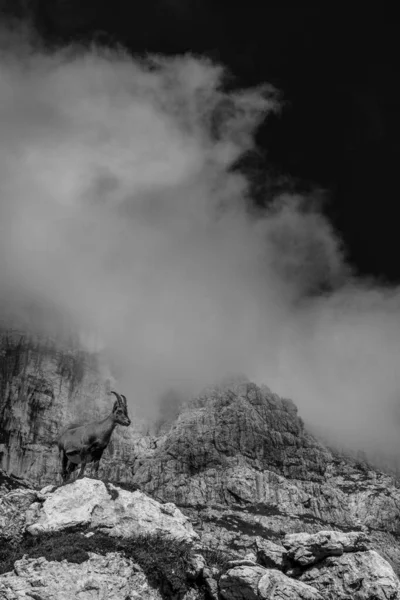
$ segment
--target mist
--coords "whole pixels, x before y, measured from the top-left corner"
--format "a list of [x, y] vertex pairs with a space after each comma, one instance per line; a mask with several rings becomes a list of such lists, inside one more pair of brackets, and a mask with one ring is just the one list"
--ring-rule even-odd
[[250, 182], [231, 167], [242, 154], [254, 147], [254, 135], [259, 122], [279, 107], [272, 87], [226, 92], [224, 68], [199, 57], [153, 57], [136, 61], [121, 51], [75, 48], [51, 52], [3, 32], [0, 55], [0, 290], [1, 317], [29, 321], [31, 304], [49, 308], [49, 318], [38, 325], [47, 331], [68, 322], [79, 332], [82, 344], [90, 351], [101, 352], [116, 370], [121, 391], [128, 397], [132, 409], [153, 416], [157, 414], [159, 397], [170, 388], [187, 395], [232, 373], [245, 373], [253, 382], [267, 384], [274, 392], [293, 399], [306, 423], [340, 444], [380, 455], [394, 456], [398, 449], [400, 377], [400, 293], [357, 278], [345, 262], [345, 248], [313, 199], [284, 194], [262, 213], [250, 210]]

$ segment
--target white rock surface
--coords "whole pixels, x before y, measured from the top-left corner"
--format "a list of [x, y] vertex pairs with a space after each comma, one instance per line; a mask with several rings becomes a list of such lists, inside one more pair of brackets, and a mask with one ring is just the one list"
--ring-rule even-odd
[[286, 562], [287, 553], [286, 549], [282, 546], [259, 536], [255, 540], [257, 551], [257, 562], [265, 567], [274, 569], [283, 570]]
[[34, 535], [44, 532], [58, 531], [73, 526], [86, 525], [103, 530], [110, 535], [126, 538], [143, 534], [155, 535], [160, 533], [176, 540], [185, 540], [189, 542], [197, 540], [198, 536], [194, 530], [191, 523], [173, 503], [162, 504], [138, 491], [130, 492], [111, 485], [106, 486], [102, 481], [87, 478], [83, 478], [65, 486], [60, 487], [48, 495], [41, 508], [30, 512], [30, 520], [27, 524], [27, 531]]
[[311, 565], [329, 556], [340, 556], [346, 552], [351, 552], [364, 551], [368, 549], [368, 537], [362, 532], [352, 532], [346, 533], [339, 531], [333, 531], [329, 530], [311, 534], [305, 533], [289, 534], [284, 537], [283, 545], [287, 551], [287, 557], [292, 561], [303, 567]]
[[80, 564], [72, 564], [65, 561], [60, 562], [48, 561], [43, 558], [29, 560], [24, 558], [15, 563], [15, 572], [8, 573], [0, 576], [0, 600], [77, 600], [124, 600], [128, 598], [132, 600], [162, 600], [161, 593], [149, 585], [147, 578], [139, 566], [117, 553], [110, 553], [104, 556], [90, 553], [90, 559]]
[[291, 579], [278, 570], [273, 569], [269, 569], [265, 575], [260, 580], [258, 584], [258, 598], [264, 600], [325, 600], [325, 597], [320, 594], [314, 587], [305, 584], [299, 581]]
[[[244, 564], [239, 564], [229, 569], [221, 576], [219, 583], [221, 596], [226, 600], [324, 600], [324, 597], [314, 588], [301, 582], [291, 579], [278, 570], [272, 569], [266, 569], [258, 565]], [[251, 561], [243, 561], [248, 563]]]
[[29, 489], [18, 489], [0, 494], [0, 535], [9, 539], [17, 539], [22, 535], [25, 524], [25, 513], [38, 497], [37, 493], [33, 490]]
[[318, 589], [325, 600], [400, 600], [400, 583], [389, 563], [373, 550], [365, 552], [346, 553], [336, 557], [329, 557], [320, 563], [306, 570], [301, 576], [300, 580]]
[[258, 583], [267, 570], [260, 566], [249, 564], [240, 564], [228, 570], [222, 575], [219, 581], [219, 587], [221, 596], [226, 600], [258, 600]]

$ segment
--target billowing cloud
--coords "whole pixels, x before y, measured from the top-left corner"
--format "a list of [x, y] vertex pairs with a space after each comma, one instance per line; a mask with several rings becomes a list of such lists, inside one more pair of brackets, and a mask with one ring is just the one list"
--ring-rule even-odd
[[400, 355], [400, 311], [397, 290], [386, 290], [354, 279], [344, 261], [341, 243], [329, 223], [308, 200], [287, 195], [278, 199], [267, 211], [256, 215], [248, 211], [248, 180], [230, 168], [236, 159], [254, 145], [254, 132], [260, 120], [276, 107], [271, 88], [224, 92], [222, 68], [200, 58], [184, 57], [135, 60], [119, 52], [73, 49], [50, 53], [14, 42], [0, 52], [0, 298], [3, 318], [29, 319], [29, 305], [44, 306], [40, 328], [58, 330], [66, 322], [78, 330], [89, 349], [101, 349], [118, 373], [124, 392], [138, 409], [154, 415], [160, 395], [171, 388], [187, 394], [231, 373], [243, 372], [277, 392], [293, 398], [307, 422], [344, 443], [380, 452], [397, 450], [399, 380], [397, 362]]

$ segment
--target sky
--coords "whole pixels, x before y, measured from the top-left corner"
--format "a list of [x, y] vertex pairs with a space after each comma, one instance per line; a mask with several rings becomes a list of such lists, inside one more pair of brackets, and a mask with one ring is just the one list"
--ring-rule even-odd
[[[339, 443], [391, 458], [398, 452], [400, 377], [400, 296], [398, 287], [359, 273], [348, 259], [348, 246], [324, 210], [319, 187], [307, 194], [281, 182], [275, 195], [263, 204], [253, 202], [253, 180], [247, 172], [234, 167], [247, 155], [258, 152], [256, 141], [260, 125], [279, 117], [285, 106], [280, 93], [268, 80], [242, 89], [232, 88], [229, 68], [202, 56], [161, 54], [151, 59], [135, 58], [125, 51], [74, 45], [50, 50], [31, 33], [1, 33], [0, 86], [0, 304], [4, 315], [30, 318], [26, 306], [33, 302], [50, 309], [52, 328], [67, 320], [78, 330], [88, 350], [101, 350], [118, 372], [118, 379], [133, 408], [155, 415], [159, 397], [170, 387], [186, 395], [230, 374], [244, 373], [252, 380], [294, 400], [305, 422]], [[274, 169], [265, 171], [265, 189], [274, 189]]]

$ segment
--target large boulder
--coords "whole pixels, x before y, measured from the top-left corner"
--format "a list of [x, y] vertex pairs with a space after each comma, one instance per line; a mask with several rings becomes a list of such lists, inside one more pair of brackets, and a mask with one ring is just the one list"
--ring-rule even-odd
[[26, 531], [34, 535], [46, 532], [53, 532], [73, 527], [84, 526], [106, 532], [108, 535], [126, 538], [145, 534], [152, 535], [162, 534], [175, 540], [191, 542], [197, 540], [198, 536], [194, 530], [188, 518], [172, 503], [162, 504], [138, 491], [130, 492], [98, 480], [84, 478], [53, 490], [42, 490], [46, 498], [42, 505], [36, 505], [35, 510], [30, 513]]
[[301, 582], [291, 579], [278, 570], [272, 569], [268, 570], [250, 561], [237, 561], [237, 564], [230, 565], [220, 578], [219, 585], [221, 597], [227, 600], [324, 600], [322, 595], [314, 588]]
[[300, 577], [301, 581], [318, 589], [325, 600], [400, 600], [400, 583], [389, 563], [375, 551], [370, 550], [365, 552], [344, 553], [340, 556], [330, 556], [305, 571]]
[[283, 541], [283, 545], [287, 552], [287, 560], [303, 568], [316, 563], [329, 556], [340, 556], [346, 552], [354, 552], [367, 550], [369, 546], [368, 537], [362, 532], [350, 532], [346, 533], [338, 531], [321, 531], [315, 534], [301, 533], [286, 535]]
[[267, 568], [276, 569], [283, 571], [287, 564], [287, 557], [288, 553], [284, 546], [275, 543], [270, 540], [259, 537], [255, 539], [257, 554], [257, 562]]

